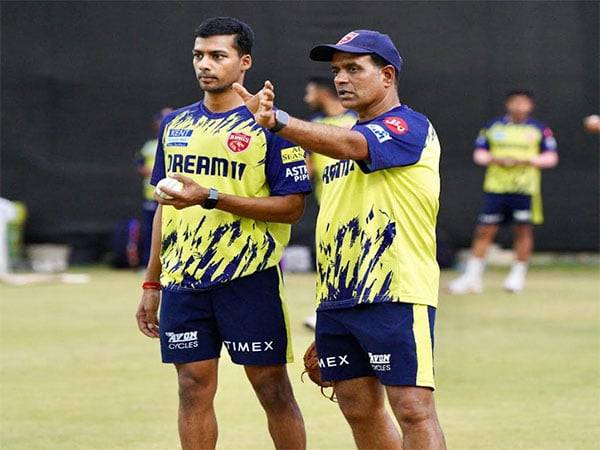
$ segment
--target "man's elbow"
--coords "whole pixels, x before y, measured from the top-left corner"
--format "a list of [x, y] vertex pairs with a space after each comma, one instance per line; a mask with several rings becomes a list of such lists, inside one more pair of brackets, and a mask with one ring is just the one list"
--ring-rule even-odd
[[289, 214], [287, 218], [286, 223], [293, 225], [299, 222], [302, 217], [304, 212], [304, 208], [301, 208], [303, 209], [299, 211], [295, 211]]
[[284, 220], [284, 223], [289, 224], [295, 224], [299, 222], [302, 217], [304, 213], [305, 206], [303, 198], [301, 203], [288, 211]]
[[369, 153], [368, 144], [366, 138], [360, 133], [352, 130], [347, 139], [340, 142], [341, 147], [340, 151], [344, 152], [346, 155], [345, 159], [360, 161], [369, 159]]

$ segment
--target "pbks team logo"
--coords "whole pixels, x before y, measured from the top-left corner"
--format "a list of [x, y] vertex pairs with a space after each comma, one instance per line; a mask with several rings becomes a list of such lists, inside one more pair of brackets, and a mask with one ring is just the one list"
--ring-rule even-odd
[[386, 117], [383, 122], [388, 129], [393, 133], [402, 135], [408, 132], [409, 128], [405, 120], [401, 118], [397, 117]]
[[227, 145], [229, 149], [233, 152], [237, 153], [245, 151], [249, 146], [252, 137], [244, 133], [238, 132], [232, 132], [229, 136], [227, 141]]
[[359, 33], [354, 32], [350, 32], [344, 36], [338, 41], [336, 45], [341, 45], [347, 43], [351, 41], [359, 35]]

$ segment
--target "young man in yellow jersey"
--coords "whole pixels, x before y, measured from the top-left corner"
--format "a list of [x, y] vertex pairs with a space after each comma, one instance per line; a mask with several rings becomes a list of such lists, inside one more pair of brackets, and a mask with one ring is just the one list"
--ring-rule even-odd
[[[369, 30], [355, 30], [342, 37], [337, 44], [316, 46], [310, 53], [311, 59], [331, 62], [337, 92], [343, 106], [357, 112], [358, 121], [351, 130], [299, 120], [274, 107], [275, 88], [268, 80], [258, 97], [260, 101], [254, 116], [258, 123], [301, 146], [335, 159], [324, 168], [322, 197], [316, 232], [317, 258], [317, 308], [316, 344], [322, 380], [333, 382], [340, 409], [351, 427], [357, 447], [361, 449], [445, 449], [445, 443], [434, 405], [433, 348], [433, 330], [438, 296], [439, 270], [436, 260], [435, 226], [439, 203], [439, 171], [440, 145], [434, 128], [425, 116], [400, 103], [396, 84], [403, 61], [388, 35]], [[402, 437], [385, 408], [386, 395], [403, 433]], [[241, 85], [233, 86], [248, 103], [255, 100]]]
[[[343, 127], [350, 128], [356, 123], [357, 118], [356, 113], [343, 107], [337, 95], [332, 76], [328, 77], [316, 77], [311, 77], [305, 88], [304, 102], [316, 113], [310, 120], [311, 122]], [[310, 178], [312, 182], [314, 195], [316, 200], [320, 204], [321, 193], [322, 189], [322, 178], [325, 167], [336, 161], [326, 156], [321, 154], [308, 151], [306, 160]], [[312, 315], [304, 318], [304, 325], [314, 331], [316, 324], [316, 315]]]
[[[242, 365], [267, 416], [268, 428], [276, 448], [301, 449], [305, 447], [304, 424], [287, 375], [286, 363], [292, 360], [289, 324], [283, 299], [282, 282], [278, 264], [290, 234], [290, 224], [299, 220], [303, 212], [305, 195], [311, 191], [303, 149], [261, 127], [231, 87], [234, 82], [243, 83], [245, 72], [251, 68], [253, 33], [249, 26], [233, 18], [221, 17], [205, 20], [196, 31], [193, 52], [193, 67], [204, 96], [201, 101], [172, 112], [162, 122], [151, 183], [155, 185], [168, 174], [183, 184], [181, 191], [165, 188], [155, 197], [160, 204], [154, 219], [152, 248], [142, 298], [136, 315], [139, 329], [147, 336], [160, 338], [162, 361], [176, 365], [179, 385], [179, 431], [182, 449], [187, 450], [216, 448], [217, 426], [213, 402], [217, 387], [218, 359], [224, 345], [233, 362]], [[160, 327], [156, 316], [160, 302]]]
[[479, 216], [470, 256], [464, 274], [448, 284], [448, 291], [454, 294], [481, 293], [483, 286], [482, 279], [487, 251], [502, 224], [514, 223], [514, 238], [515, 260], [507, 277], [504, 282], [504, 287], [507, 291], [517, 293], [523, 291], [529, 261], [533, 248], [533, 225], [543, 223], [541, 205], [541, 170], [555, 167], [558, 162], [557, 145], [551, 129], [530, 116], [534, 108], [533, 93], [525, 90], [516, 90], [508, 93], [506, 97], [506, 115], [490, 121], [480, 132], [475, 144], [475, 149], [473, 157], [476, 164], [487, 168], [484, 183], [484, 202], [483, 209]]

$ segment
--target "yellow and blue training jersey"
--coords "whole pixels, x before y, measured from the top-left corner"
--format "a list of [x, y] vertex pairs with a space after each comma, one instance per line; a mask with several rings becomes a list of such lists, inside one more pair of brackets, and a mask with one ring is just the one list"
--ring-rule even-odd
[[[542, 152], [551, 151], [557, 151], [557, 145], [551, 129], [538, 121], [531, 118], [523, 123], [512, 123], [506, 116], [489, 121], [480, 131], [475, 143], [476, 148], [486, 149], [496, 158], [529, 159], [534, 157]], [[487, 167], [484, 182], [484, 191], [491, 193], [512, 193], [530, 195], [540, 194], [541, 189], [541, 169], [531, 166], [519, 165], [511, 167], [503, 167], [495, 164], [491, 164]]]
[[[153, 186], [169, 173], [182, 173], [203, 186], [215, 188], [224, 193], [247, 197], [281, 196], [290, 194], [309, 193], [311, 189], [306, 166], [304, 150], [257, 125], [251, 112], [244, 105], [224, 113], [212, 113], [199, 102], [169, 114], [162, 122], [152, 179]], [[284, 246], [289, 242], [290, 224], [265, 222], [242, 217], [218, 209], [206, 210], [199, 206], [177, 210], [171, 206], [162, 206], [162, 217], [161, 282], [166, 289], [204, 289], [272, 267], [279, 263]]]
[[434, 128], [425, 116], [402, 105], [370, 121], [358, 122], [352, 129], [363, 134], [368, 142], [369, 161], [336, 161], [326, 166], [322, 174], [323, 192], [316, 233], [317, 261], [317, 297], [320, 310], [350, 307], [365, 303], [400, 302], [437, 306], [438, 296], [439, 270], [436, 260], [436, 242], [435, 231], [439, 202], [440, 181], [439, 176], [440, 145]]
[[[312, 167], [312, 176], [313, 190], [316, 200], [320, 203], [322, 188], [322, 184], [321, 180], [324, 168], [335, 160], [327, 156], [317, 153], [311, 153], [310, 155]], [[327, 116], [323, 114], [319, 114], [310, 119], [311, 122], [347, 128], [351, 128], [356, 123], [357, 117], [355, 112], [349, 110], [337, 116]]]
[[[135, 162], [140, 166], [142, 166], [148, 169], [148, 171], [152, 171], [154, 164], [155, 156], [158, 140], [156, 139], [151, 139], [146, 142], [139, 151]], [[155, 202], [153, 195], [154, 189], [150, 182], [152, 177], [149, 175], [143, 177], [143, 196], [145, 201]]]

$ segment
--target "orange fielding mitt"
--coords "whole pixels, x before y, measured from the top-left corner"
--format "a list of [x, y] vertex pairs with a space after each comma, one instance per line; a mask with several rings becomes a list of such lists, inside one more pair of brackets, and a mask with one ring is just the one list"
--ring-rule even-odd
[[[312, 342], [304, 354], [304, 365], [305, 369], [301, 376], [302, 382], [304, 374], [307, 374], [312, 381], [319, 386], [323, 395], [330, 400], [335, 401], [335, 390], [333, 382], [322, 380], [319, 365], [315, 342]], [[330, 396], [325, 393], [325, 389], [331, 387], [333, 390]]]

